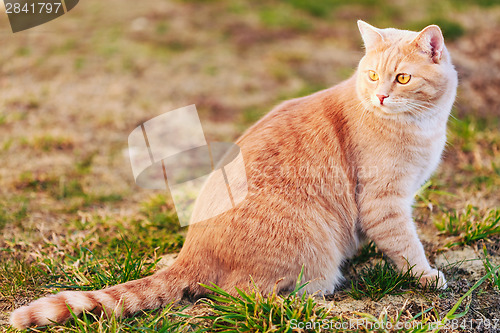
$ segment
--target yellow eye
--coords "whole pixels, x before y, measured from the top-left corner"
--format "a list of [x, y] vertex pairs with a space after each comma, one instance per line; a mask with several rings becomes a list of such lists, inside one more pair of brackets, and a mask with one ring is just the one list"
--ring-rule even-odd
[[370, 80], [375, 81], [379, 80], [379, 76], [378, 75], [375, 71], [371, 70], [369, 72], [369, 76]]
[[402, 74], [398, 74], [396, 77], [397, 82], [401, 84], [407, 84], [410, 80], [411, 79], [411, 75], [409, 74], [401, 73]]

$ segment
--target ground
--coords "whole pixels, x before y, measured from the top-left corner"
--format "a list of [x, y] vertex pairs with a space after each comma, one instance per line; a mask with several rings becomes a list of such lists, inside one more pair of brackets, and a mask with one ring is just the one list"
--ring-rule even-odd
[[[439, 170], [416, 198], [414, 216], [428, 256], [446, 275], [450, 284], [446, 291], [421, 290], [409, 283], [399, 285], [382, 297], [363, 286], [363, 279], [391, 269], [379, 265], [382, 256], [371, 246], [344, 267], [347, 278], [343, 290], [316, 303], [329, 309], [328, 317], [340, 320], [368, 314], [380, 319], [400, 317], [407, 321], [426, 309], [432, 309], [415, 320], [440, 320], [471, 287], [487, 273], [487, 268], [500, 264], [499, 227], [493, 224], [500, 211], [500, 194], [500, 8], [494, 0], [481, 0], [472, 5], [465, 1], [400, 0], [396, 2], [364, 0], [349, 1], [327, 0], [312, 2], [290, 0], [263, 2], [218, 0], [204, 1], [153, 1], [131, 2], [86, 0], [64, 16], [30, 31], [11, 34], [6, 17], [0, 22], [0, 160], [0, 326], [8, 332], [7, 318], [11, 310], [40, 296], [64, 289], [95, 289], [150, 274], [161, 256], [179, 251], [186, 231], [179, 227], [168, 192], [145, 190], [135, 186], [127, 154], [127, 136], [136, 126], [158, 114], [196, 103], [208, 141], [233, 141], [248, 127], [280, 101], [301, 96], [334, 85], [352, 74], [363, 52], [355, 21], [360, 18], [376, 26], [419, 30], [432, 22], [441, 26], [460, 78], [458, 96], [449, 125], [448, 144]], [[458, 312], [469, 306], [465, 331], [495, 331], [485, 323], [500, 319], [498, 279], [488, 279], [464, 300]], [[126, 331], [149, 325], [158, 314], [148, 313], [132, 320], [114, 323]], [[216, 309], [199, 303], [184, 310], [192, 317], [199, 313], [217, 313]], [[78, 330], [75, 323], [52, 330]], [[374, 285], [382, 291], [391, 287]]]

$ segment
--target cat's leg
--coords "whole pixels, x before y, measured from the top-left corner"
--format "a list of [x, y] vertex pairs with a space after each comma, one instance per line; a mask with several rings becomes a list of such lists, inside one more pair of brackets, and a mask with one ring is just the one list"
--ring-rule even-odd
[[431, 267], [426, 257], [424, 249], [417, 235], [416, 228], [411, 215], [411, 206], [412, 200], [408, 198], [402, 198], [395, 195], [375, 193], [372, 196], [366, 195], [361, 204], [360, 209], [362, 229], [368, 237], [374, 241], [379, 249], [393, 260], [397, 267], [403, 271], [411, 267], [413, 272], [419, 276], [421, 285], [433, 284], [437, 283], [437, 287], [446, 288], [446, 282], [443, 273]]
[[299, 294], [302, 294], [303, 291], [309, 294], [315, 294], [319, 296], [323, 296], [332, 295], [336, 291], [338, 287], [344, 279], [339, 268], [335, 274], [331, 276], [325, 278], [309, 280], [306, 286]]

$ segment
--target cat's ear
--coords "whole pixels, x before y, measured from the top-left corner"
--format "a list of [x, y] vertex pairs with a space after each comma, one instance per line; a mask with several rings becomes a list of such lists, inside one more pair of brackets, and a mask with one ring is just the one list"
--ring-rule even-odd
[[384, 41], [384, 39], [380, 29], [376, 28], [365, 22], [361, 20], [358, 20], [357, 22], [360, 33], [365, 45], [365, 47], [367, 50], [373, 47], [374, 45]]
[[444, 46], [444, 38], [442, 34], [441, 29], [436, 25], [430, 25], [422, 30], [418, 35], [411, 43], [416, 46], [429, 55], [434, 63], [439, 63], [442, 57]]

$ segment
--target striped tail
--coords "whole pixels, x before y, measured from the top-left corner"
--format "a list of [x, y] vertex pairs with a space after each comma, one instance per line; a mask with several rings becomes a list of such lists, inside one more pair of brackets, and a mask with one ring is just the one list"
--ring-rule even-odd
[[80, 315], [84, 310], [98, 314], [104, 312], [109, 316], [114, 315], [118, 317], [129, 315], [143, 309], [155, 309], [182, 298], [184, 291], [189, 288], [188, 283], [179, 275], [174, 263], [172, 267], [159, 271], [153, 275], [97, 291], [66, 291], [44, 297], [14, 311], [11, 315], [10, 322], [12, 326], [18, 329], [22, 329], [34, 326], [49, 325], [54, 323], [63, 323], [72, 317], [68, 306], [75, 315]]

